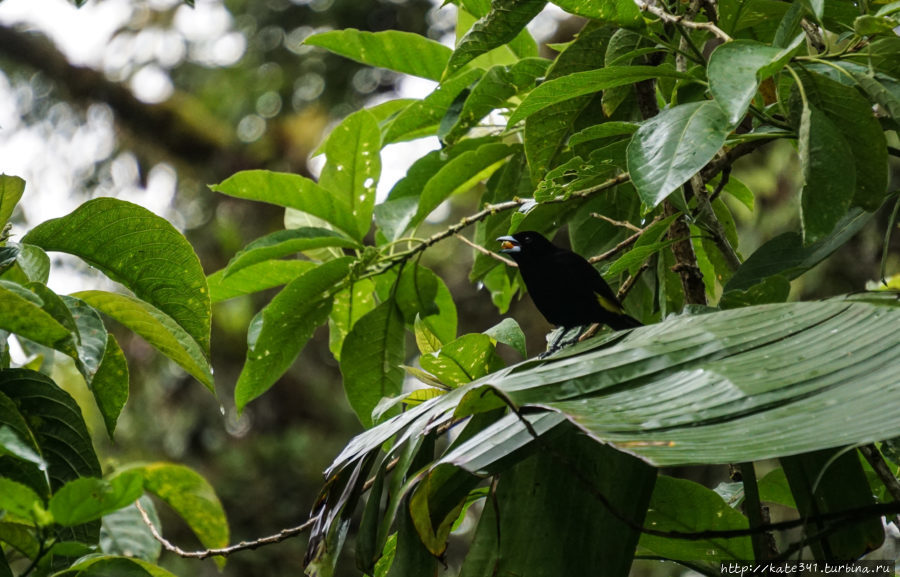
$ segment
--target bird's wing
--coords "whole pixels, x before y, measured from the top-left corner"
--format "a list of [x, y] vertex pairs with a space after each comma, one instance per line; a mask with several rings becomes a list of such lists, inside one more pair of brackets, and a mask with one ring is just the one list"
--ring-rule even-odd
[[578, 282], [592, 289], [600, 305], [603, 309], [616, 314], [623, 314], [624, 310], [616, 295], [595, 268], [585, 259], [576, 253], [567, 251], [561, 252], [559, 258], [573, 273]]

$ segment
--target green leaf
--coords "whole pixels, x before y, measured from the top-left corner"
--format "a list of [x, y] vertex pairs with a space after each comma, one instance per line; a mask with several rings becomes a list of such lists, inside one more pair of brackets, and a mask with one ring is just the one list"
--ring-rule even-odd
[[459, 94], [482, 76], [484, 71], [478, 70], [466, 70], [458, 74], [446, 79], [427, 96], [422, 100], [415, 102], [399, 113], [383, 127], [383, 145], [405, 140], [409, 140], [431, 134], [433, 128], [437, 126]]
[[854, 21], [853, 26], [856, 33], [861, 36], [876, 35], [883, 34], [894, 35], [894, 30], [898, 25], [897, 21], [888, 17], [868, 15], [863, 15], [858, 17]]
[[403, 317], [405, 323], [412, 324], [418, 316], [424, 318], [440, 312], [435, 301], [437, 294], [439, 279], [430, 269], [415, 264], [411, 264], [404, 267], [397, 282], [394, 292], [394, 299]]
[[46, 285], [49, 278], [50, 260], [46, 253], [39, 247], [28, 244], [21, 244], [8, 242], [6, 247], [17, 247], [18, 251], [14, 265], [11, 270], [5, 271], [0, 277], [4, 279], [25, 284], [29, 282], [38, 282]]
[[[685, 532], [718, 531], [748, 528], [748, 518], [728, 505], [717, 493], [692, 481], [660, 475], [657, 479], [644, 523], [645, 527], [658, 531]], [[659, 556], [673, 560], [719, 562], [753, 559], [753, 551], [749, 537], [725, 539], [688, 540], [643, 534], [640, 539], [640, 546]]]
[[[841, 166], [845, 165], [843, 153], [850, 152], [846, 157], [854, 166], [849, 172], [855, 175], [855, 191], [851, 185], [852, 206], [858, 206], [870, 211], [877, 209], [884, 201], [888, 183], [888, 154], [884, 131], [873, 114], [871, 102], [864, 98], [854, 86], [848, 86], [820, 74], [802, 72], [800, 77], [811, 108], [815, 109], [811, 118], [817, 125], [822, 122], [815, 119], [819, 112], [827, 118], [849, 147], [849, 152], [837, 142], [832, 149], [826, 143], [814, 142], [818, 137], [812, 134], [807, 148], [822, 148], [821, 152], [830, 156]], [[802, 153], [805, 134], [801, 117], [800, 132], [800, 148]], [[822, 128], [821, 137], [831, 138], [832, 126]], [[817, 126], [811, 125], [809, 129], [815, 131]], [[832, 171], [839, 169], [836, 164]]]
[[[0, 372], [0, 393], [13, 402], [22, 415], [27, 415], [28, 430], [24, 431], [10, 417], [0, 401], [0, 420], [14, 428], [21, 437], [33, 438], [47, 464], [46, 475], [35, 466], [30, 472], [22, 471], [13, 478], [26, 483], [39, 494], [49, 497], [50, 491], [55, 491], [69, 481], [82, 477], [100, 477], [101, 469], [79, 406], [71, 396], [43, 374], [25, 369], [9, 369]], [[99, 523], [92, 522], [59, 532], [59, 538], [90, 544], [96, 543], [99, 533]], [[4, 475], [10, 473], [6, 467], [0, 467]], [[49, 492], [46, 483], [49, 476]]]
[[108, 333], [99, 314], [83, 301], [70, 296], [62, 296], [63, 301], [70, 311], [78, 330], [79, 337], [78, 350], [79, 367], [103, 417], [109, 436], [113, 436], [118, 417], [128, 397], [129, 385], [127, 364], [123, 353], [114, 337]]
[[326, 321], [331, 310], [333, 297], [330, 292], [349, 272], [353, 258], [345, 257], [319, 265], [291, 281], [252, 321], [248, 338], [248, 349], [246, 359], [235, 389], [235, 402], [238, 410], [270, 388], [292, 364], [317, 327]]
[[137, 468], [142, 474], [144, 479], [144, 488], [166, 502], [188, 525], [205, 548], [221, 548], [228, 545], [229, 537], [229, 529], [225, 513], [213, 488], [201, 475], [182, 465], [162, 462], [157, 462]]
[[71, 526], [94, 520], [127, 506], [140, 497], [143, 491], [143, 479], [139, 472], [126, 472], [109, 481], [96, 478], [84, 477], [70, 481], [54, 493], [47, 506], [57, 524]]
[[376, 188], [381, 172], [380, 150], [382, 145], [380, 128], [375, 117], [369, 110], [363, 109], [348, 116], [331, 132], [324, 144], [324, 150], [327, 160], [319, 180], [320, 186], [330, 191], [344, 201], [350, 212], [350, 217], [355, 220], [356, 239], [360, 240], [366, 235], [371, 227]]
[[499, 323], [483, 332], [483, 333], [499, 342], [509, 345], [519, 353], [523, 358], [527, 356], [525, 335], [517, 322], [511, 318], [505, 318]]
[[657, 206], [673, 191], [689, 179], [712, 159], [722, 146], [731, 129], [727, 118], [717, 103], [710, 101], [704, 101], [679, 105], [661, 112], [656, 116], [643, 123], [632, 139], [627, 151], [628, 168], [634, 185], [643, 202], [649, 206]]
[[[100, 548], [103, 553], [109, 555], [125, 555], [152, 563], [156, 562], [160, 555], [162, 546], [153, 536], [149, 528], [144, 522], [141, 514], [133, 502], [129, 506], [104, 516], [102, 520], [100, 539]], [[138, 499], [155, 527], [161, 526], [154, 504], [150, 497], [145, 495]]]
[[36, 517], [43, 508], [43, 502], [38, 494], [28, 486], [0, 476], [0, 510], [3, 514], [5, 520], [15, 520], [32, 524], [36, 524]]
[[[11, 455], [34, 464], [43, 469], [47, 466], [45, 461], [32, 445], [27, 442], [10, 426], [4, 424], [0, 426], [0, 455]], [[24, 426], [24, 422], [20, 423]]]
[[357, 321], [363, 316], [376, 307], [375, 295], [375, 286], [371, 279], [363, 279], [352, 283], [350, 287], [343, 290], [335, 296], [331, 312], [329, 316], [329, 347], [336, 360], [340, 362], [340, 353], [345, 338]]
[[414, 324], [414, 334], [418, 348], [421, 354], [435, 353], [440, 350], [443, 343], [430, 329], [424, 322], [421, 317], [416, 317]]
[[554, 3], [564, 10], [573, 14], [587, 18], [627, 28], [636, 28], [642, 25], [642, 17], [640, 9], [632, 0], [606, 0], [598, 2], [590, 0], [556, 0]]
[[128, 398], [129, 388], [129, 375], [125, 356], [114, 337], [111, 333], [108, 337], [102, 361], [91, 383], [91, 389], [105, 423], [108, 435], [112, 438], [115, 430], [118, 418]]
[[211, 301], [215, 303], [223, 301], [286, 284], [316, 266], [314, 262], [299, 260], [274, 260], [257, 263], [232, 274], [225, 278], [225, 268], [210, 275], [207, 280], [209, 286]]
[[550, 61], [538, 58], [526, 58], [510, 66], [495, 66], [488, 70], [480, 80], [476, 83], [467, 97], [458, 115], [445, 134], [438, 134], [444, 143], [454, 143], [492, 111], [507, 107], [507, 100], [521, 91], [527, 90], [534, 86], [537, 79], [545, 74]]
[[413, 33], [391, 30], [376, 32], [364, 32], [352, 28], [315, 34], [306, 38], [304, 44], [318, 46], [361, 63], [391, 70], [437, 81], [441, 78], [452, 51], [438, 42]]
[[[4, 281], [0, 281], [0, 329], [19, 335], [40, 344], [75, 355], [75, 351], [72, 333], [39, 305], [35, 303], [33, 299], [41, 300], [25, 289], [15, 290], [18, 285]], [[32, 295], [30, 299], [27, 295]]]
[[843, 218], [830, 235], [808, 246], [804, 246], [799, 234], [791, 232], [782, 234], [765, 243], [748, 258], [724, 287], [725, 293], [734, 290], [747, 290], [767, 278], [776, 275], [781, 275], [788, 280], [796, 278], [827, 258], [863, 228], [872, 219], [872, 214], [855, 207]]
[[629, 122], [610, 121], [600, 124], [593, 125], [574, 134], [570, 138], [568, 142], [570, 147], [594, 140], [607, 138], [615, 136], [630, 135], [638, 130], [639, 125]]
[[382, 398], [396, 396], [401, 392], [404, 371], [401, 367], [404, 360], [404, 322], [396, 303], [392, 300], [387, 300], [359, 319], [344, 341], [341, 353], [341, 369], [344, 379], [344, 389], [351, 406], [362, 424], [369, 429], [373, 424], [372, 412]]
[[443, 166], [427, 183], [422, 190], [417, 211], [412, 224], [418, 224], [445, 200], [456, 193], [466, 191], [479, 182], [485, 179], [501, 166], [504, 160], [518, 150], [517, 146], [500, 143], [487, 143], [475, 150], [461, 154]]
[[210, 302], [204, 273], [198, 258], [187, 240], [171, 224], [146, 209], [131, 203], [111, 198], [99, 198], [86, 202], [69, 215], [42, 223], [25, 235], [23, 242], [34, 244], [48, 251], [61, 251], [77, 256], [134, 292], [137, 297], [149, 303], [169, 316], [197, 342], [204, 353], [208, 354], [210, 334]]
[[668, 65], [659, 66], [617, 66], [571, 73], [545, 82], [531, 91], [515, 110], [509, 119], [510, 126], [549, 106], [580, 96], [591, 94], [614, 87], [629, 85], [645, 80], [660, 78], [692, 78]]
[[320, 218], [356, 239], [360, 241], [364, 233], [359, 232], [356, 218], [352, 214], [352, 210], [346, 199], [333, 193], [310, 179], [299, 175], [261, 170], [250, 170], [237, 173], [217, 185], [210, 185], [210, 190], [235, 197], [258, 201], [298, 210]]
[[485, 334], [470, 333], [442, 346], [438, 353], [424, 354], [419, 358], [422, 368], [434, 375], [442, 382], [449, 386], [454, 388], [477, 379], [503, 367], [503, 361], [496, 355], [494, 339]]
[[110, 556], [105, 555], [97, 557], [91, 556], [83, 558], [69, 568], [53, 575], [56, 577], [108, 577], [112, 576], [121, 577], [177, 577], [173, 574], [156, 565], [143, 560], [130, 557]]
[[460, 41], [450, 57], [447, 67], [447, 75], [451, 74], [478, 56], [485, 53], [514, 39], [525, 27], [546, 5], [546, 0], [492, 0], [490, 12], [478, 20]]
[[804, 174], [804, 185], [801, 191], [801, 215], [804, 244], [811, 244], [824, 238], [833, 231], [850, 207], [856, 183], [852, 149], [837, 128], [826, 115], [810, 104], [803, 109], [798, 138], [798, 148]]
[[73, 296], [82, 300], [95, 309], [117, 321], [143, 338], [151, 345], [186, 371], [207, 387], [211, 392], [215, 392], [210, 364], [204, 352], [193, 338], [167, 315], [146, 302], [127, 295], [92, 290], [74, 293]]
[[16, 205], [23, 195], [26, 183], [21, 177], [0, 174], [0, 230], [4, 227], [11, 216]]
[[248, 244], [230, 260], [224, 271], [224, 275], [226, 279], [237, 272], [250, 266], [268, 260], [277, 259], [311, 249], [327, 247], [358, 248], [358, 243], [332, 230], [310, 227], [305, 227], [278, 231], [255, 240]]
[[722, 44], [712, 52], [708, 66], [708, 74], [710, 91], [725, 113], [732, 126], [737, 125], [745, 115], [759, 87], [761, 81], [775, 74], [791, 56], [802, 41], [804, 37], [800, 34], [789, 47], [783, 49], [749, 40], [738, 40]]

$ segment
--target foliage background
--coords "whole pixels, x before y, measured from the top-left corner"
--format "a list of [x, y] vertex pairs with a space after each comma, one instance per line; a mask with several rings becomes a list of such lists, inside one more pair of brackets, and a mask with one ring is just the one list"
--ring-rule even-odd
[[[7, 151], [33, 143], [19, 166], [2, 166], [3, 172], [20, 174], [29, 182], [22, 208], [12, 218], [19, 232], [45, 219], [42, 206], [70, 193], [75, 204], [88, 197], [111, 196], [133, 199], [181, 225], [209, 273], [222, 268], [234, 252], [251, 240], [281, 227], [279, 210], [210, 193], [204, 184], [221, 181], [239, 170], [258, 167], [310, 175], [307, 157], [328, 127], [350, 111], [396, 93], [398, 76], [372, 70], [299, 43], [306, 34], [327, 28], [400, 29], [440, 39], [452, 33], [452, 7], [440, 9], [428, 2], [356, 1], [350, 0], [198, 2], [194, 12], [176, 1], [97, 1], [78, 11], [61, 1], [51, 7], [63, 18], [79, 18], [88, 29], [101, 18], [91, 10], [117, 10], [123, 15], [103, 54], [87, 62], [48, 41], [40, 31], [14, 24], [20, 9], [10, 0], [0, 4], [0, 54], [4, 108], [0, 145]], [[102, 454], [119, 461], [164, 458], [193, 466], [212, 482], [228, 511], [234, 540], [250, 539], [302, 521], [321, 483], [321, 472], [359, 426], [341, 392], [338, 370], [328, 350], [327, 334], [320, 330], [282, 382], [238, 416], [230, 401], [246, 345], [246, 325], [272, 292], [218, 305], [212, 347], [220, 390], [218, 402], [137, 338], [123, 332], [120, 340], [132, 367], [132, 394], [114, 445], [107, 444], [98, 415], [93, 416], [95, 440]], [[759, 208], [751, 214], [735, 206], [744, 254], [781, 232], [796, 229], [798, 169], [791, 145], [781, 143], [741, 160], [734, 174], [753, 189]], [[864, 280], [877, 278], [886, 213], [830, 260], [792, 285], [792, 297], [805, 300], [861, 290]], [[458, 306], [462, 333], [483, 331], [501, 319], [486, 293], [468, 281], [472, 250], [452, 241], [430, 250], [424, 262], [446, 280]], [[229, 559], [226, 575], [290, 574], [301, 564], [303, 538]], [[510, 312], [526, 329], [530, 355], [542, 350], [545, 324], [527, 299], [513, 304]], [[566, 42], [580, 24], [573, 17], [546, 18], [538, 31], [545, 42]], [[455, 197], [434, 230], [471, 210], [476, 196]], [[166, 559], [178, 574], [216, 574], [213, 564]], [[163, 515], [167, 536], [189, 548], [192, 536], [174, 517]], [[681, 472], [713, 483], [726, 473], [719, 469]], [[200, 18], [219, 23], [214, 35], [197, 34]], [[57, 283], [97, 283], [97, 275], [81, 270], [91, 280], [59, 279]], [[140, 85], [169, 84], [170, 90], [141, 92]], [[223, 37], [244, 48], [230, 53]], [[893, 256], [887, 270], [894, 273], [900, 264]], [[62, 25], [62, 36], [76, 27]]]

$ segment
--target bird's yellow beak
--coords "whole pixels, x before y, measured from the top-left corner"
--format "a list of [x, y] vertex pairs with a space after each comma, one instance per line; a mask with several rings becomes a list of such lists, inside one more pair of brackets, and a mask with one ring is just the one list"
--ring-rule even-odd
[[501, 242], [500, 249], [500, 253], [509, 253], [518, 252], [520, 248], [519, 244], [514, 237], [510, 236], [504, 236], [496, 239], [497, 241]]

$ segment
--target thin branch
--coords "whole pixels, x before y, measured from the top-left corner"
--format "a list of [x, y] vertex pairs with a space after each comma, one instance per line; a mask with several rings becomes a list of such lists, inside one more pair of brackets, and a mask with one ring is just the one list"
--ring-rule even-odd
[[635, 243], [646, 230], [655, 223], [662, 219], [662, 216], [657, 216], [643, 228], [638, 228], [636, 233], [628, 237], [619, 243], [614, 247], [605, 252], [590, 258], [587, 260], [592, 263], [600, 262], [608, 259]]
[[456, 233], [454, 236], [461, 241], [477, 251], [503, 263], [511, 267], [516, 267], [518, 266], [516, 262], [501, 255], [485, 248], [471, 241], [463, 235]]
[[859, 446], [859, 450], [873, 468], [879, 478], [895, 501], [900, 502], [900, 483], [888, 466], [881, 454], [873, 444]]
[[681, 16], [671, 14], [649, 2], [641, 0], [635, 0], [635, 2], [642, 11], [651, 13], [665, 22], [673, 24], [679, 24], [688, 28], [706, 30], [725, 42], [731, 41], [733, 39], [720, 28], [711, 22], [696, 22]]
[[591, 217], [603, 220], [613, 225], [629, 229], [636, 232], [643, 232], [643, 229], [629, 222], [616, 220], [606, 216], [597, 212], [592, 212], [590, 215]]
[[186, 551], [166, 540], [155, 527], [148, 514], [138, 500], [135, 504], [145, 524], [149, 529], [154, 539], [160, 543], [166, 551], [184, 558], [203, 559], [216, 556], [226, 556], [244, 550], [251, 550], [266, 545], [277, 543], [305, 532], [316, 522], [318, 518], [311, 518], [299, 526], [283, 529], [279, 533], [250, 541], [243, 541], [237, 544], [223, 548], [192, 551]]
[[634, 274], [628, 277], [618, 290], [617, 297], [620, 301], [625, 298], [643, 272], [647, 270], [650, 266], [649, 261], [645, 261]]

